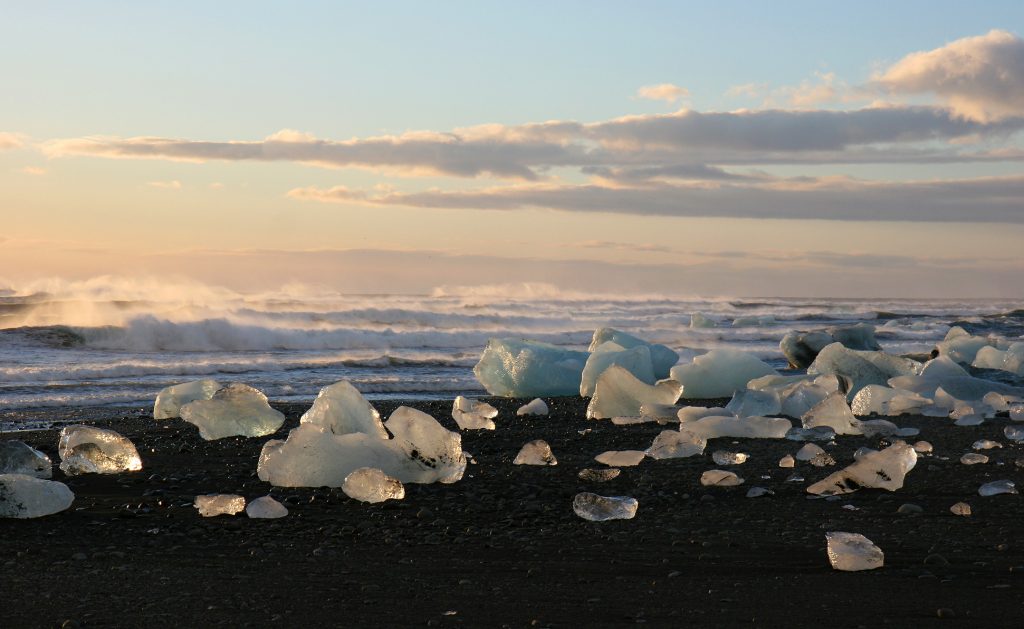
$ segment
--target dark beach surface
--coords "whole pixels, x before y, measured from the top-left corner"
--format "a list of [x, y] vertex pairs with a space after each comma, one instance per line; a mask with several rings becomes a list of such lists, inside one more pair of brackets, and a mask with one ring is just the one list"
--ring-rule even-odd
[[[1024, 480], [1018, 461], [1024, 449], [1003, 437], [1004, 418], [973, 427], [956, 427], [947, 419], [900, 417], [895, 423], [922, 429], [918, 438], [934, 444], [934, 454], [922, 456], [900, 491], [863, 490], [838, 500], [808, 499], [804, 487], [851, 462], [858, 446], [884, 447], [887, 439], [842, 436], [829, 451], [839, 465], [821, 469], [799, 461], [795, 469], [778, 468], [779, 459], [802, 445], [788, 440], [716, 439], [702, 457], [644, 462], [606, 483], [585, 482], [576, 475], [606, 449], [645, 449], [665, 426], [650, 424], [627, 426], [584, 419], [585, 399], [550, 399], [551, 416], [516, 418], [514, 410], [526, 400], [489, 399], [500, 411], [497, 430], [463, 432], [463, 446], [474, 458], [460, 483], [406, 486], [406, 499], [372, 506], [349, 499], [338, 489], [274, 488], [256, 478], [257, 456], [267, 438], [202, 441], [195, 427], [180, 420], [156, 422], [140, 409], [83, 413], [83, 421], [115, 429], [136, 442], [145, 467], [139, 473], [66, 478], [56, 467], [57, 429], [2, 435], [24, 440], [54, 459], [54, 479], [66, 482], [77, 495], [71, 510], [36, 520], [0, 520], [0, 627], [405, 626], [471, 627], [730, 626], [806, 627], [1021, 626], [1024, 622], [1024, 499], [1014, 494], [980, 498], [977, 487], [995, 479]], [[861, 532], [885, 551], [885, 567], [871, 572], [843, 573], [831, 569], [825, 551], [826, 531]], [[250, 520], [244, 515], [201, 518], [192, 504], [196, 494], [237, 493], [251, 500], [269, 493], [286, 504], [291, 514], [280, 520]], [[595, 523], [579, 519], [572, 511], [572, 496], [581, 491], [638, 498], [636, 519]], [[729, 467], [747, 481], [733, 488], [701, 488], [700, 472], [717, 467], [709, 455], [718, 449], [750, 453], [746, 464]], [[559, 460], [555, 468], [511, 465], [523, 443], [545, 438]], [[965, 466], [958, 459], [983, 437], [1005, 445], [987, 452], [989, 464]], [[451, 402], [411, 402], [452, 429]], [[308, 405], [274, 405], [288, 416], [281, 438]], [[962, 500], [972, 505], [971, 517], [953, 516], [948, 507]], [[755, 484], [775, 491], [772, 496], [745, 498]], [[398, 403], [376, 403], [385, 419]], [[906, 502], [922, 512], [906, 515], [898, 512]], [[795, 470], [806, 482], [785, 482]]]

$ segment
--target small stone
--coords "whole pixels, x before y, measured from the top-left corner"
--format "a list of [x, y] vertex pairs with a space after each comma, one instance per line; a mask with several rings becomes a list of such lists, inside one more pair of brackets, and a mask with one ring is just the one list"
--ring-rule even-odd
[[602, 521], [618, 519], [631, 519], [635, 516], [638, 506], [638, 502], [635, 498], [623, 496], [616, 496], [608, 497], [586, 492], [575, 495], [573, 502], [574, 513], [581, 518], [592, 521]]
[[939, 608], [936, 613], [938, 618], [956, 618], [956, 613], [950, 608]]
[[964, 502], [958, 502], [951, 506], [950, 510], [954, 515], [963, 516], [970, 516], [972, 512], [970, 505]]
[[288, 509], [282, 504], [270, 496], [263, 496], [252, 501], [247, 505], [245, 510], [248, 517], [255, 519], [274, 519], [284, 517], [288, 515]]
[[977, 450], [984, 450], [996, 448], [1003, 448], [1002, 444], [988, 439], [983, 439], [977, 441], [972, 444], [972, 449]]
[[781, 458], [778, 464], [779, 468], [791, 468], [795, 467], [795, 460], [793, 456], [788, 454]]
[[747, 498], [754, 498], [761, 497], [767, 495], [774, 495], [774, 492], [768, 489], [763, 487], [756, 486], [749, 489], [746, 495]]
[[515, 458], [512, 464], [519, 465], [548, 466], [557, 465], [557, 461], [548, 443], [543, 440], [534, 440], [525, 444]]
[[926, 441], [919, 441], [915, 443], [914, 442], [913, 447], [915, 451], [921, 454], [929, 454], [933, 452], [933, 446], [930, 442]]
[[901, 515], [917, 515], [923, 513], [923, 508], [918, 505], [909, 503], [904, 503], [898, 508], [897, 513]]
[[826, 535], [828, 556], [833, 569], [844, 571], [857, 571], [881, 568], [884, 563], [884, 552], [867, 538], [860, 534], [843, 532], [828, 532]]
[[582, 480], [592, 482], [606, 482], [620, 476], [621, 470], [617, 468], [597, 469], [589, 468], [584, 468], [578, 473], [578, 477]]
[[989, 457], [985, 455], [975, 452], [964, 454], [960, 459], [960, 463], [964, 465], [968, 465], [983, 464], [989, 462]]
[[606, 451], [596, 456], [595, 460], [600, 463], [613, 467], [629, 467], [638, 465], [646, 456], [645, 452], [637, 450], [625, 450], [623, 451]]
[[730, 486], [736, 486], [741, 484], [745, 481], [732, 472], [723, 470], [709, 470], [702, 473], [700, 480], [702, 486], [717, 486], [721, 487]]
[[712, 459], [716, 465], [738, 465], [742, 464], [748, 460], [749, 455], [745, 453], [738, 453], [719, 450], [712, 453]]

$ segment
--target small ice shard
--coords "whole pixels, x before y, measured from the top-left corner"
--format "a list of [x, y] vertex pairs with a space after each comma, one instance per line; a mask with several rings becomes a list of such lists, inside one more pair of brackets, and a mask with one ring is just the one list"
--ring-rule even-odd
[[491, 395], [507, 397], [533, 397], [577, 395], [584, 366], [589, 356], [588, 352], [570, 350], [546, 343], [511, 338], [499, 339], [490, 339], [478, 363], [473, 369], [477, 379]]
[[960, 459], [960, 463], [964, 465], [971, 465], [988, 463], [990, 457], [979, 453], [973, 452], [964, 454]]
[[930, 442], [926, 441], [919, 441], [913, 444], [914, 450], [920, 454], [929, 454], [933, 452], [933, 446]]
[[399, 480], [388, 475], [380, 469], [371, 467], [361, 467], [347, 475], [342, 485], [342, 491], [349, 497], [362, 502], [371, 503], [380, 503], [390, 499], [402, 499], [405, 495], [404, 487]]
[[749, 489], [746, 495], [747, 498], [754, 498], [761, 497], [767, 495], [774, 495], [774, 492], [766, 488], [758, 486], [754, 486]]
[[712, 453], [712, 460], [717, 465], [739, 465], [744, 463], [748, 460], [749, 455], [745, 453], [738, 453], [719, 450]]
[[670, 368], [678, 362], [680, 358], [678, 353], [662, 344], [653, 344], [636, 337], [612, 328], [601, 328], [594, 331], [589, 351], [593, 352], [604, 343], [612, 342], [627, 350], [639, 346], [645, 346], [649, 349], [655, 379], [664, 379], [669, 377]]
[[685, 431], [665, 430], [660, 433], [649, 448], [645, 451], [646, 455], [654, 459], [683, 458], [702, 454], [706, 446], [706, 440]]
[[969, 516], [973, 513], [969, 504], [964, 502], [958, 502], [950, 507], [950, 512], [955, 515], [962, 516]]
[[836, 463], [833, 457], [820, 447], [812, 443], [807, 443], [797, 452], [796, 457], [797, 460], [809, 462], [816, 467], [821, 467], [833, 465]]
[[245, 509], [247, 516], [253, 519], [274, 519], [284, 517], [288, 514], [288, 509], [282, 504], [269, 495], [261, 497], [249, 502]]
[[52, 479], [52, 463], [48, 456], [19, 440], [0, 441], [0, 474], [18, 474], [30, 476], [42, 479]]
[[678, 421], [678, 414], [681, 408], [673, 404], [647, 403], [641, 404], [640, 416], [664, 422], [671, 421]]
[[823, 374], [841, 376], [850, 383], [847, 398], [852, 400], [859, 391], [870, 384], [885, 385], [894, 377], [916, 375], [920, 369], [920, 364], [912, 360], [887, 354], [881, 351], [861, 351], [848, 349], [838, 342], [825, 347], [807, 369], [807, 373], [813, 375]]
[[[873, 420], [859, 420], [859, 427], [862, 433], [866, 437], [882, 436], [886, 437], [895, 435], [900, 432], [900, 428], [891, 422], [881, 419]], [[916, 435], [915, 431], [911, 436]]]
[[232, 383], [216, 392], [211, 399], [193, 401], [181, 407], [180, 413], [182, 419], [197, 426], [201, 437], [206, 440], [214, 440], [232, 436], [258, 437], [273, 434], [283, 425], [285, 418], [283, 414], [269, 406], [266, 396], [257, 389], [241, 383]]
[[996, 448], [1003, 448], [1002, 444], [992, 440], [986, 439], [976, 440], [972, 445], [972, 449], [977, 450], [986, 450]]
[[705, 407], [688, 406], [678, 409], [677, 417], [681, 424], [697, 420], [706, 417], [728, 416], [732, 414], [728, 410], [723, 407]]
[[805, 478], [800, 474], [795, 472], [785, 479], [785, 482], [791, 482], [796, 483], [805, 481]]
[[222, 386], [217, 381], [210, 379], [204, 379], [171, 386], [163, 389], [159, 392], [154, 403], [153, 418], [157, 420], [176, 418], [180, 416], [181, 407], [193, 401], [210, 399]]
[[578, 477], [582, 480], [590, 482], [606, 482], [620, 476], [621, 470], [617, 468], [596, 469], [590, 468], [584, 468], [578, 473]]
[[779, 468], [791, 468], [795, 467], [795, 460], [793, 456], [788, 454], [781, 458], [778, 464]]
[[606, 451], [596, 456], [595, 460], [610, 467], [629, 467], [638, 465], [645, 457], [645, 452], [637, 450], [625, 450], [621, 451]]
[[80, 425], [64, 427], [60, 434], [58, 452], [61, 459], [60, 469], [69, 476], [89, 473], [114, 474], [129, 471], [137, 471], [142, 469], [142, 463], [136, 448], [132, 442], [115, 431]]
[[826, 532], [828, 558], [833, 568], [842, 571], [857, 571], [881, 568], [884, 562], [884, 555], [883, 551], [862, 534], [843, 532]]
[[861, 422], [855, 417], [847, 403], [844, 394], [836, 392], [830, 395], [824, 400], [810, 410], [801, 418], [804, 428], [813, 428], [824, 426], [831, 428], [839, 435], [858, 435], [863, 434], [860, 426]]
[[452, 416], [461, 430], [475, 430], [479, 429], [494, 430], [496, 426], [492, 420], [498, 415], [498, 409], [484, 402], [458, 395], [453, 404]]
[[736, 486], [742, 484], [744, 480], [731, 471], [713, 469], [703, 472], [700, 478], [701, 485], [706, 486], [717, 486], [721, 487], [730, 486]]
[[1004, 434], [1009, 440], [1018, 442], [1024, 441], [1024, 428], [1017, 427], [1013, 426], [1006, 426], [1004, 429]]
[[860, 488], [877, 488], [895, 491], [902, 487], [906, 474], [916, 466], [917, 454], [906, 442], [899, 441], [883, 450], [866, 454], [847, 467], [832, 474], [807, 488], [808, 493], [824, 496], [850, 493]]
[[869, 324], [860, 323], [852, 326], [838, 326], [807, 332], [792, 331], [786, 334], [780, 343], [780, 348], [791, 365], [796, 368], [805, 368], [809, 366], [823, 348], [837, 341], [849, 349], [860, 350], [881, 350], [874, 336], [875, 328]]
[[985, 497], [1003, 494], [1019, 494], [1014, 482], [1010, 480], [997, 480], [981, 485], [978, 491], [979, 495]]
[[519, 465], [529, 465], [552, 466], [557, 465], [557, 461], [548, 443], [543, 440], [534, 440], [525, 444], [515, 458], [512, 464]]
[[695, 421], [680, 424], [679, 432], [689, 432], [706, 440], [721, 437], [744, 438], [762, 438], [779, 439], [784, 438], [792, 426], [791, 422], [785, 418], [753, 417], [738, 418], [734, 417], [705, 417]]
[[755, 416], [766, 416], [778, 414], [782, 408], [779, 396], [775, 391], [763, 391], [744, 389], [735, 392], [730, 401], [725, 408], [738, 417]]
[[716, 322], [699, 312], [696, 312], [691, 315], [689, 326], [691, 328], [712, 328], [717, 326]]
[[573, 501], [573, 509], [578, 517], [591, 521], [603, 521], [621, 519], [631, 519], [635, 516], [638, 506], [638, 502], [634, 497], [618, 496], [607, 497], [587, 492], [576, 494]]
[[835, 430], [829, 426], [819, 426], [812, 428], [794, 427], [787, 431], [785, 438], [792, 441], [830, 441], [834, 439], [836, 435]]
[[594, 394], [588, 405], [586, 413], [588, 419], [604, 419], [619, 416], [639, 416], [641, 407], [644, 403], [673, 404], [678, 400], [681, 388], [678, 382], [671, 380], [663, 380], [654, 385], [649, 385], [640, 381], [627, 370], [617, 365], [612, 365], [603, 372], [597, 382]]
[[63, 483], [21, 474], [0, 474], [0, 518], [11, 518], [24, 519], [41, 517], [63, 511], [70, 507], [74, 500], [74, 493]]
[[598, 379], [610, 366], [615, 365], [628, 371], [641, 382], [652, 385], [656, 382], [649, 348], [645, 345], [638, 345], [630, 349], [626, 349], [614, 342], [606, 342], [594, 349], [587, 361], [582, 373], [579, 394], [583, 397], [591, 397], [594, 393]]
[[271, 440], [264, 444], [257, 467], [259, 478], [276, 486], [340, 487], [350, 472], [362, 467], [375, 467], [405, 483], [451, 483], [460, 480], [468, 463], [461, 446], [461, 434], [446, 429], [431, 416], [411, 408], [402, 406], [395, 410], [385, 425], [395, 438], [381, 439], [360, 432], [336, 436], [317, 424], [301, 424], [289, 433], [287, 440]]
[[333, 434], [363, 433], [384, 439], [388, 437], [377, 411], [348, 380], [343, 380], [321, 388], [310, 409], [301, 416], [300, 423], [312, 423], [323, 427]]
[[540, 398], [536, 398], [517, 409], [516, 416], [522, 416], [531, 415], [544, 416], [548, 415], [549, 411], [548, 405]]
[[773, 368], [753, 355], [741, 351], [729, 349], [715, 349], [703, 355], [695, 357], [692, 363], [677, 365], [671, 369], [671, 377], [682, 385], [682, 397], [689, 399], [700, 399], [726, 397], [733, 395], [736, 391], [745, 389], [750, 380], [764, 376], [777, 374]]
[[194, 504], [202, 517], [212, 517], [222, 515], [234, 515], [244, 510], [247, 502], [243, 496], [231, 494], [209, 494], [196, 496]]

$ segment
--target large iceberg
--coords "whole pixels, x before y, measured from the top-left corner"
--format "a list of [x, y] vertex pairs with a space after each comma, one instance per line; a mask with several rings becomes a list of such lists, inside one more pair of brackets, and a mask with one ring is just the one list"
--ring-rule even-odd
[[376, 410], [349, 381], [343, 380], [321, 388], [311, 408], [302, 415], [299, 423], [312, 423], [323, 427], [333, 434], [363, 433], [381, 438], [387, 438], [387, 433]]
[[671, 367], [679, 361], [679, 354], [665, 345], [649, 343], [639, 338], [612, 328], [601, 328], [595, 331], [589, 349], [591, 353], [604, 343], [612, 342], [627, 350], [640, 346], [645, 346], [649, 349], [655, 379], [663, 379], [668, 377]]
[[645, 404], [673, 404], [678, 400], [681, 388], [678, 382], [671, 380], [663, 380], [652, 386], [640, 381], [623, 367], [614, 364], [604, 371], [598, 380], [594, 394], [587, 408], [587, 417], [591, 419], [603, 419], [621, 416], [637, 416], [641, 414], [641, 407]]
[[63, 428], [59, 436], [58, 453], [61, 459], [60, 469], [70, 476], [88, 473], [113, 474], [129, 471], [137, 471], [142, 469], [142, 463], [136, 448], [132, 442], [115, 431], [80, 425], [74, 425]]
[[211, 399], [192, 401], [181, 408], [181, 419], [198, 426], [201, 438], [208, 440], [214, 440], [232, 436], [258, 437], [273, 434], [283, 425], [285, 418], [283, 414], [269, 406], [266, 396], [257, 389], [241, 383], [232, 383], [216, 392]]
[[502, 339], [490, 339], [478, 363], [473, 369], [477, 379], [491, 395], [513, 397], [569, 396], [578, 394], [583, 370], [590, 353], [571, 350], [545, 343], [510, 338]]
[[456, 432], [449, 431], [429, 415], [408, 407], [398, 407], [384, 425], [395, 437], [391, 439], [383, 439], [363, 433], [336, 435], [315, 424], [302, 424], [289, 433], [287, 440], [270, 440], [263, 447], [257, 468], [259, 478], [276, 486], [341, 487], [349, 473], [363, 467], [374, 467], [404, 483], [451, 483], [460, 480], [466, 467], [466, 457], [461, 448], [461, 436]]
[[901, 441], [899, 441], [881, 451], [871, 451], [856, 459], [853, 464], [832, 474], [807, 488], [808, 493], [820, 495], [833, 495], [851, 493], [860, 488], [877, 488], [895, 491], [902, 487], [906, 474], [915, 467], [918, 456], [913, 447]]
[[52, 463], [48, 456], [19, 440], [0, 441], [0, 474], [21, 474], [43, 479], [48, 479], [52, 477]]
[[766, 363], [752, 355], [741, 351], [729, 349], [715, 349], [703, 355], [695, 357], [692, 363], [677, 365], [670, 370], [671, 377], [682, 385], [682, 397], [689, 399], [701, 399], [727, 397], [739, 390], [745, 389], [750, 380], [768, 375], [775, 375], [776, 371]]
[[157, 420], [176, 418], [180, 416], [180, 408], [186, 404], [199, 400], [209, 400], [222, 386], [217, 381], [210, 379], [204, 379], [166, 387], [159, 392], [154, 403], [153, 418]]
[[589, 357], [582, 373], [579, 392], [582, 397], [591, 397], [594, 393], [598, 379], [609, 366], [616, 365], [627, 370], [639, 380], [647, 384], [652, 384], [656, 383], [649, 347], [645, 345], [638, 345], [630, 349], [626, 349], [616, 343], [609, 341], [598, 346]]
[[920, 363], [909, 359], [891, 355], [881, 351], [867, 351], [851, 350], [836, 342], [825, 347], [806, 371], [811, 375], [834, 375], [843, 377], [849, 386], [848, 399], [852, 399], [861, 389], [870, 384], [886, 385], [891, 378], [918, 374], [921, 367]]
[[23, 519], [40, 517], [60, 512], [70, 507], [74, 500], [74, 493], [63, 483], [21, 474], [0, 474], [0, 518], [14, 518]]
[[822, 349], [831, 344], [837, 342], [850, 349], [859, 350], [878, 350], [882, 349], [874, 338], [875, 328], [868, 324], [861, 323], [850, 326], [837, 326], [806, 332], [792, 331], [786, 334], [780, 343], [780, 349], [794, 368], [806, 368], [813, 362]]

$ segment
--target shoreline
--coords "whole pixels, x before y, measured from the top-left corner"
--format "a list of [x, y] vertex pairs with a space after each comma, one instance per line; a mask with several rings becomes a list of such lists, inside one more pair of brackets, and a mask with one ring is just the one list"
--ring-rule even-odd
[[[862, 490], [839, 500], [807, 499], [806, 486], [849, 463], [858, 446], [880, 447], [882, 438], [842, 437], [829, 450], [839, 465], [822, 469], [800, 462], [795, 469], [778, 468], [778, 460], [802, 445], [788, 440], [718, 439], [710, 441], [704, 456], [644, 462], [606, 483], [584, 482], [576, 474], [583, 467], [601, 467], [592, 457], [608, 449], [644, 449], [667, 424], [622, 425], [584, 419], [586, 399], [554, 397], [548, 417], [515, 417], [516, 408], [527, 401], [482, 397], [500, 409], [496, 431], [463, 431], [463, 447], [474, 456], [462, 480], [452, 485], [406, 485], [406, 499], [371, 506], [351, 500], [336, 488], [272, 488], [255, 476], [258, 453], [266, 439], [283, 437], [309, 405], [273, 403], [288, 419], [273, 437], [203, 441], [195, 427], [182, 421], [123, 416], [102, 424], [134, 440], [144, 462], [141, 473], [65, 478], [56, 465], [57, 429], [6, 433], [46, 452], [54, 462], [54, 479], [67, 483], [77, 496], [69, 511], [35, 520], [0, 520], [0, 625], [7, 627], [58, 627], [68, 619], [83, 627], [308, 625], [516, 627], [521, 626], [803, 626], [820, 621], [834, 627], [944, 623], [951, 612], [961, 624], [997, 626], [1024, 613], [1024, 545], [1018, 539], [1024, 508], [1019, 495], [978, 497], [977, 486], [995, 479], [1024, 480], [1015, 462], [1024, 450], [1003, 437], [1004, 418], [960, 428], [945, 419], [905, 416], [890, 419], [899, 425], [917, 427], [936, 452], [920, 459], [899, 491]], [[833, 530], [863, 533], [885, 551], [885, 568], [869, 572], [840, 573], [828, 566], [824, 533]], [[291, 514], [280, 520], [250, 520], [243, 515], [201, 518], [191, 504], [196, 494], [240, 493], [250, 500], [269, 493], [286, 504]], [[580, 491], [637, 497], [640, 507], [634, 520], [593, 523], [574, 516], [571, 498]], [[750, 453], [747, 463], [728, 468], [747, 480], [740, 487], [701, 488], [700, 472], [717, 467], [709, 455], [719, 449]], [[511, 465], [523, 443], [545, 438], [559, 461], [553, 468]], [[982, 437], [1002, 442], [985, 465], [962, 466], [958, 458]], [[406, 405], [428, 412], [452, 430], [451, 401], [409, 400]], [[970, 518], [952, 515], [948, 507], [962, 500], [973, 506]], [[755, 484], [775, 491], [773, 497], [745, 498]], [[380, 400], [374, 403], [385, 419], [400, 403]], [[923, 508], [916, 516], [896, 513], [905, 502]], [[795, 470], [806, 482], [785, 482]]]

